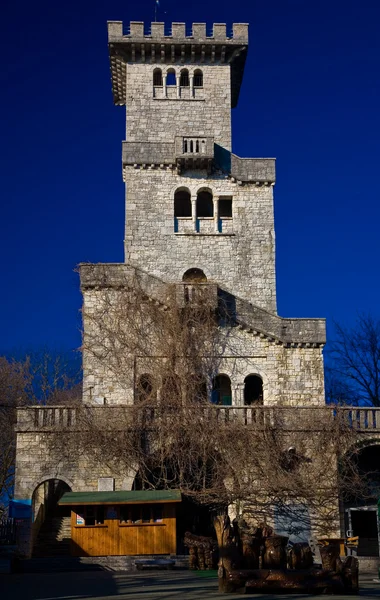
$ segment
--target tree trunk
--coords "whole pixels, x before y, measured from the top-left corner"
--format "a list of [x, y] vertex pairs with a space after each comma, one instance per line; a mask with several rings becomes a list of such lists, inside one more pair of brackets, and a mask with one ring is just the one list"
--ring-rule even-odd
[[218, 578], [220, 592], [228, 593], [234, 591], [234, 589], [230, 584], [228, 577], [238, 561], [236, 546], [233, 539], [233, 532], [228, 515], [221, 515], [214, 518], [214, 523], [219, 549]]

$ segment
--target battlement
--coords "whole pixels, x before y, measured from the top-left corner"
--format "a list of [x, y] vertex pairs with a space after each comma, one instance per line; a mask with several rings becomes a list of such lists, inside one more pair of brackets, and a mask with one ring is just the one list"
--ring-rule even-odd
[[165, 30], [165, 24], [156, 22], [150, 24], [149, 33], [145, 28], [143, 22], [131, 22], [125, 34], [122, 21], [109, 21], [108, 25], [108, 41], [111, 66], [113, 95], [115, 104], [123, 106], [126, 102], [126, 63], [174, 64], [221, 65], [229, 66], [231, 70], [231, 104], [234, 108], [237, 103], [242, 80], [248, 45], [248, 24], [240, 23], [232, 24], [232, 32], [227, 32], [227, 24], [217, 23], [213, 24], [212, 31], [207, 31], [206, 23], [193, 23], [190, 30], [186, 31], [186, 23], [172, 23], [169, 32]]
[[170, 33], [165, 32], [165, 22], [152, 22], [148, 33], [145, 32], [145, 27], [144, 22], [131, 21], [126, 34], [123, 33], [123, 21], [108, 21], [108, 34], [109, 42], [118, 40], [122, 37], [140, 41], [143, 39], [149, 41], [155, 40], [183, 41], [187, 41], [193, 43], [207, 43], [214, 42], [232, 44], [237, 42], [245, 44], [248, 44], [248, 23], [234, 23], [230, 34], [227, 33], [227, 25], [224, 23], [217, 23], [213, 24], [211, 32], [207, 32], [207, 28], [206, 23], [193, 23], [189, 32], [186, 32], [186, 24], [174, 22], [170, 26]]

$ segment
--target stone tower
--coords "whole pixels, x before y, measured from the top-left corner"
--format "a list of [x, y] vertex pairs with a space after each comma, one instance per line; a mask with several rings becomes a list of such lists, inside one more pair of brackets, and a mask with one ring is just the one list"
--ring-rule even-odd
[[191, 34], [186, 36], [184, 23], [173, 23], [171, 36], [164, 36], [164, 23], [152, 23], [151, 33], [145, 36], [143, 23], [131, 22], [129, 35], [123, 35], [122, 23], [108, 23], [114, 103], [127, 106], [126, 140], [123, 144], [123, 172], [126, 189], [125, 261], [166, 281], [178, 282], [188, 269], [197, 268], [204, 272], [208, 280], [217, 282], [229, 291], [272, 312], [276, 312], [273, 205], [274, 161], [269, 159], [241, 159], [231, 154], [231, 109], [237, 105], [248, 44], [248, 24], [234, 24], [232, 34], [227, 34], [225, 24], [214, 24], [211, 37], [206, 37], [206, 24], [193, 24]]
[[[195, 277], [214, 285], [232, 299], [241, 332], [239, 359], [226, 359], [224, 370], [232, 380], [232, 404], [244, 404], [245, 378], [254, 374], [261, 379], [264, 391], [264, 403], [324, 403], [322, 349], [325, 339], [325, 323], [319, 319], [283, 319], [277, 316], [275, 277], [275, 247], [273, 201], [273, 188], [275, 180], [275, 160], [262, 158], [240, 158], [231, 152], [231, 109], [237, 105], [248, 47], [248, 24], [234, 24], [230, 33], [224, 24], [215, 24], [208, 36], [205, 23], [194, 23], [188, 32], [184, 23], [172, 23], [170, 35], [165, 35], [164, 23], [152, 23], [150, 33], [145, 33], [143, 22], [131, 22], [127, 33], [123, 31], [123, 22], [108, 22], [108, 34], [114, 104], [126, 106], [126, 137], [122, 150], [123, 177], [126, 190], [125, 263], [118, 265], [81, 265], [81, 284], [84, 297], [84, 313], [97, 303], [96, 290], [100, 286], [117, 287], [128, 273], [138, 272], [144, 277], [149, 290], [170, 283], [180, 284]], [[107, 403], [133, 403], [134, 389], [118, 389], [103, 361], [94, 361], [86, 350], [86, 338], [90, 334], [84, 321], [84, 401]]]
[[[127, 109], [126, 139], [123, 143], [122, 160], [126, 194], [125, 262], [118, 264], [84, 264], [80, 266], [81, 288], [83, 295], [83, 402], [96, 408], [83, 414], [100, 415], [106, 422], [119, 412], [111, 405], [129, 406], [141, 399], [140, 392], [151, 376], [159, 401], [165, 401], [165, 377], [155, 365], [166, 360], [164, 343], [159, 347], [164, 351], [155, 357], [151, 346], [143, 355], [112, 339], [114, 324], [112, 305], [129, 293], [136, 281], [143, 287], [143, 303], [165, 313], [168, 289], [175, 291], [179, 305], [192, 299], [190, 295], [210, 291], [216, 309], [220, 298], [226, 299], [233, 318], [219, 321], [220, 330], [227, 331], [228, 342], [217, 352], [218, 364], [209, 375], [206, 392], [217, 405], [221, 419], [239, 414], [245, 423], [252, 423], [257, 412], [281, 424], [284, 407], [297, 407], [296, 411], [324, 405], [324, 384], [322, 350], [325, 342], [325, 323], [323, 319], [280, 318], [276, 311], [273, 191], [275, 172], [273, 159], [242, 159], [231, 153], [231, 109], [237, 106], [248, 44], [248, 25], [234, 24], [231, 35], [223, 24], [215, 24], [211, 35], [206, 35], [206, 24], [194, 24], [186, 36], [185, 24], [173, 23], [170, 35], [165, 35], [163, 23], [152, 23], [150, 35], [144, 33], [143, 23], [131, 22], [129, 32], [124, 35], [122, 22], [109, 22], [108, 29], [114, 103]], [[63, 454], [61, 433], [76, 432], [78, 407], [38, 407], [18, 410], [15, 497], [35, 506], [35, 522], [39, 523], [39, 490], [49, 481], [66, 485], [73, 491], [130, 490], [136, 473], [123, 471], [98, 459], [99, 453], [85, 458], [68, 447], [70, 456]], [[125, 317], [127, 304], [123, 302], [119, 322], [127, 330], [125, 339], [130, 340], [130, 321]], [[113, 360], [113, 350], [121, 347], [124, 363]], [[141, 338], [141, 322], [135, 327], [135, 338]], [[59, 434], [56, 440], [52, 433], [56, 428]]]

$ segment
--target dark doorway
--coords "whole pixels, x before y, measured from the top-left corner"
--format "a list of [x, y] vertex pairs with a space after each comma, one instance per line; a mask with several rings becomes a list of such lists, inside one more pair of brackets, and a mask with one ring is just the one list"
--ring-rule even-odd
[[366, 509], [362, 510], [351, 510], [351, 526], [352, 536], [359, 536], [358, 553], [359, 556], [379, 556], [378, 520], [377, 515], [377, 509]]
[[244, 405], [259, 405], [263, 404], [263, 383], [261, 378], [257, 375], [250, 375], [245, 378], [244, 385]]
[[196, 503], [192, 498], [183, 495], [181, 503], [177, 505], [177, 554], [187, 554], [188, 550], [183, 543], [185, 533], [188, 532], [199, 535], [216, 538], [215, 530], [213, 524], [213, 513], [210, 507]]
[[189, 269], [183, 274], [182, 281], [186, 283], [205, 283], [207, 282], [207, 278], [203, 271], [201, 269], [195, 268], [191, 268], [193, 269]]

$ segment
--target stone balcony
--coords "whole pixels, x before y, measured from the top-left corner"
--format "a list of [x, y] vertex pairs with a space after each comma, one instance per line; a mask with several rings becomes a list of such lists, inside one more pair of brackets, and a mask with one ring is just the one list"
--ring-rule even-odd
[[[359, 434], [369, 435], [374, 434], [380, 435], [380, 408], [341, 407], [327, 406], [320, 407], [252, 406], [218, 406], [211, 404], [205, 406], [194, 408], [197, 412], [202, 411], [205, 419], [214, 419], [217, 424], [224, 426], [237, 421], [242, 423], [248, 427], [268, 427], [291, 431], [305, 430], [305, 423], [309, 423], [308, 430], [313, 431], [318, 430], [318, 422], [326, 424], [326, 415], [332, 419], [338, 418], [351, 427]], [[34, 406], [17, 409], [17, 422], [15, 427], [17, 432], [57, 431], [68, 430], [82, 430], [87, 421], [98, 425], [102, 422], [106, 428], [125, 428], [126, 424], [130, 419], [130, 426], [134, 427], [138, 423], [149, 423], [153, 426], [156, 419], [171, 418], [169, 408], [161, 409], [157, 406], [138, 408], [134, 406], [108, 405], [102, 406], [83, 405], [74, 407], [66, 406]]]
[[205, 169], [210, 174], [214, 156], [214, 137], [200, 137], [196, 136], [192, 137], [186, 136], [187, 137], [177, 136], [175, 138], [175, 159], [178, 171], [180, 172], [186, 169]]
[[275, 158], [241, 158], [233, 154], [214, 143], [214, 138], [206, 136], [176, 136], [174, 142], [124, 141], [122, 147], [122, 161], [123, 167], [130, 166], [137, 168], [166, 168], [177, 167], [178, 173], [187, 169], [204, 169], [210, 173], [212, 166], [223, 171], [239, 184], [246, 183], [251, 183], [259, 185], [270, 185], [275, 183]]

